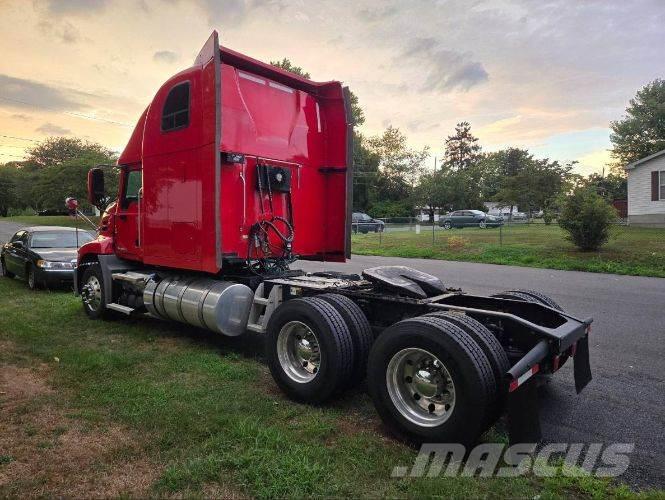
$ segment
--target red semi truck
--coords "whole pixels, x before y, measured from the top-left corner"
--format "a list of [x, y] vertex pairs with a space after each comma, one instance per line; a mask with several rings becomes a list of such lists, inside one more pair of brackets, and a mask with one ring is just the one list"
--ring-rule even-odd
[[[94, 320], [114, 314], [143, 315], [177, 321], [232, 337], [250, 331], [267, 335], [267, 361], [276, 383], [293, 399], [318, 404], [365, 380], [379, 415], [396, 435], [414, 442], [472, 442], [507, 410], [512, 441], [536, 440], [539, 431], [532, 375], [553, 373], [572, 356], [578, 392], [590, 381], [588, 334], [592, 319], [578, 319], [562, 311], [550, 298], [530, 290], [511, 290], [495, 296], [470, 295], [442, 283], [438, 278], [403, 266], [369, 268], [359, 275], [330, 272], [306, 273], [290, 267], [296, 259], [342, 262], [350, 256], [352, 184], [352, 129], [348, 91], [338, 82], [316, 83], [222, 47], [214, 31], [192, 66], [166, 81], [142, 115], [117, 163], [121, 173], [117, 198], [104, 211], [97, 239], [80, 247], [74, 283], [87, 315]], [[106, 198], [103, 169], [93, 168], [88, 177], [89, 199], [98, 206]]]

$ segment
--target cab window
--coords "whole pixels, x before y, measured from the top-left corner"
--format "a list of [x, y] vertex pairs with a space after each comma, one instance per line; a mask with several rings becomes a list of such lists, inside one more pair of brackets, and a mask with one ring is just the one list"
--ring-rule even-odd
[[139, 197], [139, 192], [142, 185], [142, 179], [141, 170], [134, 170], [125, 172], [124, 181], [124, 190], [121, 202], [121, 207], [125, 209], [129, 206], [130, 203], [138, 201]]
[[176, 130], [187, 127], [189, 123], [189, 82], [185, 82], [177, 85], [171, 89], [167, 97], [163, 108], [161, 124], [162, 131], [166, 132]]

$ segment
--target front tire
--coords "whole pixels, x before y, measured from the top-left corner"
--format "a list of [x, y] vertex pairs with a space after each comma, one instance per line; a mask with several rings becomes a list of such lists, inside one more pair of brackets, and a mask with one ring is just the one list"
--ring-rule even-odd
[[298, 401], [316, 404], [326, 401], [347, 385], [354, 366], [354, 353], [351, 335], [342, 315], [331, 304], [319, 298], [307, 297], [288, 301], [280, 305], [271, 316], [267, 328], [267, 355], [269, 368], [276, 383], [289, 397]]
[[432, 317], [416, 317], [399, 322], [386, 329], [376, 340], [370, 354], [368, 374], [368, 388], [379, 415], [394, 435], [410, 443], [417, 444], [425, 442], [453, 442], [468, 445], [476, 442], [490, 417], [491, 407], [496, 398], [497, 385], [488, 359], [472, 337], [459, 327], [442, 318]]
[[483, 220], [479, 222], [479, 226], [481, 229], [485, 229], [487, 228], [487, 224], [485, 220]]
[[36, 270], [33, 264], [29, 264], [26, 271], [27, 283], [29, 290], [36, 290], [41, 287], [36, 275]]
[[92, 319], [102, 319], [107, 317], [109, 312], [105, 305], [106, 301], [104, 286], [103, 274], [99, 264], [94, 264], [87, 267], [83, 274], [81, 292], [82, 302], [85, 313]]
[[444, 230], [448, 230], [452, 229], [452, 225], [450, 221], [445, 221], [442, 226]]

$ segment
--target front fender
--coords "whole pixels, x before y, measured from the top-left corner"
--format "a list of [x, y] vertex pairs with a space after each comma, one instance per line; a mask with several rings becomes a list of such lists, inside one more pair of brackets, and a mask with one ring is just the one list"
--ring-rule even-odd
[[81, 246], [78, 251], [77, 266], [79, 266], [84, 262], [91, 260], [94, 260], [89, 257], [95, 257], [98, 255], [108, 255], [114, 253], [113, 239], [114, 238], [100, 235], [98, 238]]
[[81, 285], [80, 281], [84, 270], [81, 265], [89, 265], [90, 262], [97, 262], [100, 255], [114, 255], [113, 244], [113, 238], [103, 235], [99, 235], [96, 239], [83, 245], [78, 249], [77, 258], [77, 265], [74, 271], [74, 292], [78, 297]]

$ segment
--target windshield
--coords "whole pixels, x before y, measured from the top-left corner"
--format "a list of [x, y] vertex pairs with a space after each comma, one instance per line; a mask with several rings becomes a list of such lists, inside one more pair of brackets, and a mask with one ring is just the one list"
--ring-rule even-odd
[[[41, 231], [32, 234], [30, 248], [77, 248], [77, 231]], [[78, 246], [93, 240], [93, 237], [87, 231], [78, 231]]]

